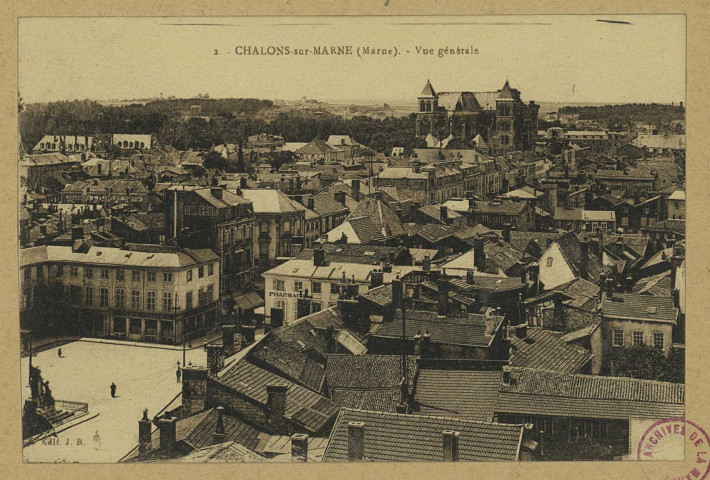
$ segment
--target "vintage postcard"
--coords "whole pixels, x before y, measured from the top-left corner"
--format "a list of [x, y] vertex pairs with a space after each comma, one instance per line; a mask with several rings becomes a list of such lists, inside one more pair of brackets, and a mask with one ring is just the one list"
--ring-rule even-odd
[[125, 17], [28, 16], [17, 18], [17, 172], [16, 239], [9, 249], [17, 254], [16, 314], [6, 328], [20, 333], [10, 352], [20, 358], [19, 381], [5, 397], [22, 432], [21, 463], [133, 464], [139, 473], [146, 463], [289, 463], [324, 464], [356, 462], [386, 466], [395, 462], [470, 462], [467, 471], [495, 473], [485, 462], [524, 467], [544, 462], [547, 474], [575, 460], [635, 478], [705, 478], [710, 468], [709, 422], [689, 413], [686, 390], [704, 388], [702, 378], [688, 378], [700, 317], [686, 314], [686, 218], [686, 134], [688, 31], [686, 14], [538, 15]]

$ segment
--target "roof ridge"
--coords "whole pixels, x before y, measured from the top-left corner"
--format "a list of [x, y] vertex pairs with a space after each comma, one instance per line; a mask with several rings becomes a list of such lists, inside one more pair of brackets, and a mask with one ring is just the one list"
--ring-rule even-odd
[[341, 409], [344, 413], [351, 412], [357, 412], [368, 413], [385, 416], [395, 416], [409, 418], [423, 418], [441, 420], [451, 420], [468, 424], [492, 425], [498, 427], [513, 427], [522, 428], [524, 424], [511, 424], [505, 423], [489, 422], [452, 417], [445, 417], [429, 415], [413, 414], [405, 414], [394, 412], [389, 412], [361, 409], [357, 409], [345, 407]]

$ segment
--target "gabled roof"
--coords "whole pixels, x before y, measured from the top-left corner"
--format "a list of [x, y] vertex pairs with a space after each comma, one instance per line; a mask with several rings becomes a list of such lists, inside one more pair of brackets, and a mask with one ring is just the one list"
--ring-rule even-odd
[[213, 377], [216, 382], [226, 387], [258, 404], [263, 408], [267, 408], [267, 384], [284, 385], [288, 387], [287, 394], [285, 416], [292, 422], [311, 432], [317, 432], [327, 424], [337, 413], [338, 407], [328, 399], [316, 393], [246, 361], [242, 360], [229, 367], [218, 376]]
[[343, 409], [337, 419], [322, 461], [348, 461], [348, 423], [353, 422], [364, 422], [364, 461], [443, 461], [442, 432], [448, 430], [459, 432], [459, 461], [518, 461], [524, 425], [517, 425], [477, 422], [440, 416], [427, 416], [376, 412], [360, 410]]
[[616, 294], [605, 299], [601, 306], [603, 316], [607, 318], [614, 318], [629, 319], [652, 322], [670, 323], [675, 324], [678, 317], [678, 310], [674, 305], [674, 301], [672, 297], [656, 297], [645, 295], [641, 295], [630, 293]]
[[253, 203], [254, 213], [285, 213], [292, 212], [303, 211], [306, 209], [297, 202], [291, 199], [285, 194], [279, 190], [267, 189], [243, 189], [242, 196]]
[[501, 371], [456, 370], [421, 368], [418, 374], [414, 399], [417, 413], [424, 415], [443, 416], [459, 418], [469, 420], [489, 422], [493, 420], [494, 409], [498, 390], [501, 379]]
[[529, 327], [524, 338], [520, 338], [515, 334], [511, 334], [511, 365], [515, 367], [527, 367], [569, 373], [577, 372], [592, 359], [592, 354], [585, 349], [567, 343], [561, 339], [561, 333], [552, 331], [537, 327]]
[[364, 244], [381, 241], [386, 238], [370, 216], [358, 217], [348, 218], [345, 223], [349, 224], [356, 236], [359, 243]]
[[598, 419], [653, 419], [679, 417], [684, 417], [685, 385], [670, 383], [621, 377], [611, 377], [561, 373], [534, 369], [512, 367], [509, 384], [500, 383], [496, 413], [512, 413], [519, 414]]
[[369, 217], [374, 224], [384, 237], [394, 237], [406, 235], [406, 232], [399, 218], [391, 208], [383, 202], [376, 198], [371, 196], [366, 196], [348, 216], [348, 220], [364, 217]]
[[296, 155], [309, 154], [314, 154], [316, 155], [321, 154], [325, 155], [326, 154], [338, 153], [342, 152], [342, 150], [331, 145], [320, 139], [315, 139], [299, 149], [294, 152]]
[[[405, 335], [408, 340], [412, 340], [417, 333], [422, 334], [428, 331], [431, 335], [431, 342], [437, 344], [462, 345], [484, 347], [488, 347], [495, 336], [486, 334], [486, 321], [491, 322], [494, 333], [499, 327], [503, 320], [503, 316], [490, 316], [479, 314], [465, 314], [458, 316], [439, 317], [436, 312], [413, 310], [408, 310], [406, 314]], [[398, 309], [392, 321], [383, 323], [377, 331], [371, 334], [376, 337], [401, 338], [402, 334], [402, 313]]]

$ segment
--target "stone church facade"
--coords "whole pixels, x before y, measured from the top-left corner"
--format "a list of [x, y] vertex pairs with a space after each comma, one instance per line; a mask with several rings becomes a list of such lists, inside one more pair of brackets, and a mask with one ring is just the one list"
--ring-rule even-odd
[[426, 138], [430, 141], [444, 141], [448, 138], [458, 139], [468, 146], [482, 143], [494, 153], [503, 153], [509, 151], [534, 149], [537, 138], [537, 123], [539, 106], [532, 101], [524, 103], [519, 91], [510, 87], [507, 80], [502, 89], [491, 92], [436, 92], [428, 80], [418, 99], [418, 110], [416, 124], [416, 135], [421, 138]]

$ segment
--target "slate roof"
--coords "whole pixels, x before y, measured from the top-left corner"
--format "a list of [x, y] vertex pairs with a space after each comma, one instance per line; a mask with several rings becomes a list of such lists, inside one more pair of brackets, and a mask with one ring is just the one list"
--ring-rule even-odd
[[266, 461], [263, 457], [236, 442], [229, 441], [227, 442], [207, 446], [194, 451], [183, 457], [176, 459], [177, 462], [192, 463], [222, 462], [229, 463], [260, 462]]
[[577, 372], [592, 359], [592, 354], [583, 348], [568, 344], [560, 338], [563, 334], [537, 327], [528, 327], [526, 337], [521, 339], [516, 334], [511, 334], [511, 365], [515, 367], [525, 367], [570, 373]]
[[316, 393], [246, 361], [242, 360], [227, 368], [225, 372], [220, 372], [220, 376], [214, 378], [218, 383], [244, 396], [266, 408], [267, 397], [266, 386], [270, 384], [283, 385], [288, 386], [285, 415], [289, 420], [310, 432], [317, 432], [327, 424], [337, 413], [338, 407], [328, 399]]
[[618, 294], [614, 293], [613, 297], [607, 297], [601, 305], [603, 317], [614, 318], [630, 319], [653, 322], [670, 323], [675, 323], [678, 317], [678, 309], [674, 307], [674, 301], [672, 297], [657, 297], [627, 293]]
[[467, 420], [484, 421], [488, 422], [493, 420], [494, 409], [498, 390], [501, 379], [501, 371], [453, 370], [445, 370], [422, 368], [418, 373], [414, 398], [418, 414], [427, 415], [453, 417]]
[[[485, 334], [486, 328], [486, 315], [474, 314], [468, 314], [457, 316], [438, 317], [436, 312], [409, 310], [406, 314], [405, 337], [411, 340], [418, 332], [422, 334], [429, 330], [432, 343], [486, 347], [490, 345], [493, 337]], [[401, 338], [402, 332], [402, 321], [401, 312], [398, 309], [392, 322], [385, 322], [372, 336], [378, 337]], [[492, 317], [497, 327], [503, 321], [503, 317]]]
[[518, 249], [518, 250], [525, 251], [529, 244], [532, 242], [538, 246], [543, 253], [548, 248], [548, 241], [551, 242], [558, 238], [561, 234], [557, 232], [552, 233], [542, 232], [533, 232], [511, 231], [509, 243]]
[[665, 271], [656, 275], [639, 279], [632, 289], [632, 293], [637, 294], [643, 294], [655, 296], [667, 297], [671, 297], [671, 271]]
[[443, 461], [442, 432], [446, 430], [460, 431], [459, 444], [459, 461], [514, 461], [518, 459], [523, 430], [523, 425], [516, 425], [478, 422], [442, 417], [375, 412], [361, 410], [343, 409], [337, 419], [322, 461], [348, 461], [348, 422], [364, 422], [364, 461]]
[[599, 419], [650, 419], [684, 417], [685, 385], [623, 377], [609, 377], [563, 373], [515, 367], [511, 370], [511, 381], [508, 385], [501, 383], [498, 395], [498, 402], [495, 409], [497, 413], [507, 413]]

